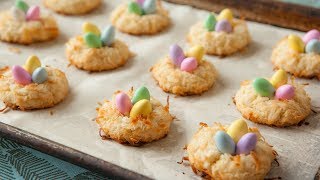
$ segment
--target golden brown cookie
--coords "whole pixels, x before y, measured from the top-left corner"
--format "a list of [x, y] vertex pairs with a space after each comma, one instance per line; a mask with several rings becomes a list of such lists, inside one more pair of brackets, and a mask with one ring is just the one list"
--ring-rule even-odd
[[56, 22], [54, 18], [50, 15], [41, 15], [39, 20], [33, 21], [19, 20], [14, 18], [11, 11], [5, 11], [0, 13], [0, 40], [2, 41], [21, 44], [30, 44], [38, 42], [48, 41], [56, 38], [59, 34], [59, 30]]
[[202, 21], [192, 26], [187, 36], [187, 41], [192, 45], [200, 45], [204, 47], [207, 54], [222, 56], [226, 56], [240, 51], [246, 47], [247, 47], [251, 40], [247, 26], [244, 20], [233, 19], [233, 32], [229, 33], [224, 32], [208, 31], [204, 26]]
[[25, 110], [40, 109], [52, 107], [57, 104], [64, 100], [68, 93], [68, 82], [64, 73], [57, 69], [56, 68], [48, 67], [45, 68], [48, 75], [47, 80], [43, 83], [39, 84], [33, 83], [26, 85], [22, 85], [15, 82], [11, 71], [9, 67], [5, 67], [0, 70], [0, 98], [9, 108]]
[[208, 175], [210, 179], [235, 179], [239, 180], [256, 179], [263, 179], [269, 171], [271, 167], [271, 164], [275, 158], [276, 153], [268, 143], [264, 139], [257, 128], [249, 128], [248, 131], [255, 134], [257, 138], [256, 147], [248, 154], [239, 154], [233, 155], [228, 153], [224, 153], [220, 152], [215, 141], [215, 136], [218, 131], [227, 132], [228, 127], [222, 125], [216, 122], [213, 126], [209, 126], [203, 123], [202, 125], [192, 138], [190, 142], [187, 146], [188, 158], [192, 167], [197, 170]]
[[87, 47], [81, 35], [71, 39], [67, 42], [66, 47], [66, 56], [70, 63], [80, 69], [83, 69], [89, 71], [101, 71], [114, 69], [124, 65], [133, 55], [128, 48], [126, 44], [117, 39], [111, 46], [106, 46], [99, 48], [91, 48]]
[[136, 35], [148, 35], [155, 34], [166, 29], [170, 24], [170, 19], [168, 13], [162, 6], [160, 1], [157, 1], [156, 12], [152, 14], [140, 15], [139, 15], [129, 12], [128, 7], [128, 3], [123, 4], [121, 5], [113, 11], [110, 19], [112, 23], [118, 30], [123, 32], [126, 33]]
[[280, 69], [280, 68], [292, 74], [297, 77], [310, 78], [316, 77], [320, 80], [320, 54], [314, 53], [297, 52], [289, 47], [288, 39], [287, 37], [283, 39], [274, 47], [271, 57], [271, 60], [275, 67], [275, 68]]
[[74, 15], [85, 14], [90, 12], [95, 9], [101, 4], [101, 0], [43, 0], [43, 3], [46, 7], [55, 11], [58, 13], [69, 15]]
[[[116, 95], [120, 93], [120, 91], [115, 92], [111, 101], [106, 100], [97, 110], [98, 115], [96, 121], [100, 127], [102, 131], [104, 137], [112, 139], [120, 143], [131, 144], [129, 145], [138, 146], [150, 142], [155, 141], [164, 137], [168, 134], [173, 118], [169, 112], [169, 103], [165, 107], [157, 100], [151, 97], [149, 101], [153, 110], [149, 114], [145, 116], [139, 115], [136, 117], [132, 117], [130, 111], [130, 115], [126, 114], [122, 114], [117, 108], [116, 103]], [[127, 94], [131, 99], [134, 92], [131, 89]], [[131, 112], [134, 108], [136, 107], [132, 107]]]
[[235, 95], [234, 101], [238, 109], [245, 118], [257, 123], [282, 127], [298, 124], [299, 122], [303, 120], [310, 114], [311, 110], [311, 100], [304, 89], [304, 86], [293, 82], [287, 84], [294, 86], [294, 95], [292, 99], [288, 100], [279, 100], [274, 97], [264, 97], [256, 93], [251, 81], [245, 81], [240, 84], [242, 85]]

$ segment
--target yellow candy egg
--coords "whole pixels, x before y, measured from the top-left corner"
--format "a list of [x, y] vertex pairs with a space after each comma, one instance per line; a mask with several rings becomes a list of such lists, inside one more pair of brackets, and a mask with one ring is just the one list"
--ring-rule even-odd
[[244, 119], [240, 119], [235, 121], [230, 125], [230, 126], [227, 131], [227, 134], [233, 139], [236, 144], [244, 134], [248, 133], [248, 128], [247, 124]]
[[144, 116], [148, 116], [152, 111], [152, 106], [149, 100], [143, 99], [135, 103], [130, 112], [130, 118], [135, 118], [140, 115]]
[[225, 9], [221, 11], [217, 18], [218, 20], [219, 21], [224, 19], [230, 21], [228, 22], [232, 23], [233, 15], [232, 11], [229, 9]]
[[82, 27], [83, 33], [87, 33], [89, 32], [93, 33], [98, 36], [100, 36], [101, 33], [98, 27], [95, 25], [91, 23], [87, 22], [83, 23]]
[[300, 37], [296, 35], [289, 35], [288, 38], [289, 47], [293, 50], [297, 52], [302, 53], [304, 52], [304, 45], [305, 47], [304, 43]]
[[30, 73], [28, 74], [32, 74], [35, 69], [39, 67], [41, 67], [41, 63], [38, 57], [33, 55], [29, 57], [26, 62], [24, 66], [24, 69]]
[[199, 45], [195, 45], [197, 46], [194, 46], [188, 50], [187, 55], [189, 57], [194, 57], [198, 62], [199, 63], [201, 62], [203, 57], [205, 53], [205, 51], [203, 47]]
[[273, 76], [271, 77], [270, 82], [274, 87], [274, 88], [278, 89], [277, 88], [287, 83], [288, 79], [287, 74], [283, 69], [279, 69], [279, 70], [275, 72]]

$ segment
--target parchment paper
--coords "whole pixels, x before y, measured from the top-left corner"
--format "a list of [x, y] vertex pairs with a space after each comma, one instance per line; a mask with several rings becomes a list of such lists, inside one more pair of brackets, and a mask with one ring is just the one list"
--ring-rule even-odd
[[[269, 77], [273, 74], [270, 58], [272, 48], [278, 40], [292, 32], [301, 35], [303, 33], [248, 21], [249, 28], [253, 41], [246, 51], [221, 59], [214, 56], [206, 56], [207, 60], [213, 63], [220, 73], [220, 79], [216, 86], [201, 96], [181, 97], [169, 94], [171, 103], [170, 112], [177, 117], [167, 137], [156, 142], [139, 147], [132, 147], [121, 145], [115, 142], [101, 140], [98, 131], [98, 125], [92, 120], [96, 115], [97, 102], [110, 98], [115, 90], [128, 90], [131, 86], [136, 87], [146, 84], [152, 95], [165, 104], [167, 95], [156, 84], [149, 72], [149, 68], [157, 61], [168, 53], [168, 47], [174, 43], [179, 43], [182, 47], [187, 48], [185, 37], [191, 25], [205, 18], [208, 12], [199, 10], [186, 6], [164, 3], [164, 7], [169, 10], [172, 21], [172, 25], [170, 29], [158, 35], [137, 37], [124, 34], [117, 32], [116, 37], [126, 42], [130, 49], [138, 55], [123, 67], [116, 70], [92, 74], [79, 70], [72, 66], [67, 68], [68, 62], [65, 56], [65, 43], [71, 37], [81, 33], [81, 26], [84, 21], [89, 21], [98, 24], [101, 29], [109, 23], [108, 17], [113, 9], [123, 1], [118, 0], [110, 1], [104, 1], [102, 6], [91, 14], [83, 16], [65, 16], [54, 14], [57, 19], [61, 32], [60, 37], [54, 41], [27, 46], [0, 43], [0, 58], [1, 66], [18, 64], [22, 65], [30, 54], [37, 54], [44, 64], [57, 67], [65, 72], [70, 84], [70, 94], [62, 103], [53, 108], [49, 109], [25, 112], [12, 110], [4, 114], [0, 114], [0, 121], [62, 144], [153, 178], [160, 179], [189, 179], [200, 178], [193, 173], [190, 167], [176, 163], [185, 155], [183, 148], [198, 128], [199, 122], [205, 122], [210, 125], [217, 121], [227, 125], [241, 116], [232, 102], [232, 98], [240, 86], [241, 81], [258, 77]], [[287, 128], [276, 128], [247, 122], [252, 126], [258, 127], [266, 139], [278, 153], [279, 166], [274, 163], [268, 177], [281, 177], [285, 179], [313, 179], [320, 164], [320, 131], [319, 114], [313, 113], [306, 121], [310, 125], [295, 126]], [[310, 84], [306, 89], [312, 99], [313, 110], [320, 112], [320, 88], [319, 81], [315, 80], [298, 80]], [[5, 10], [12, 6], [13, 0], [1, 0], [0, 9]], [[9, 51], [9, 46], [21, 49], [20, 54]], [[28, 4], [40, 4], [39, 0], [28, 0]], [[42, 6], [42, 11], [48, 11]]]

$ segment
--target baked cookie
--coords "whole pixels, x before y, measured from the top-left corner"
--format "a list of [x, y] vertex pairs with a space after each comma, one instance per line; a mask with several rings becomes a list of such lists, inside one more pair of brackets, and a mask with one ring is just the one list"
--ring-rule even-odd
[[60, 102], [64, 100], [68, 93], [68, 82], [64, 73], [61, 71], [55, 68], [47, 66], [42, 68], [39, 59], [35, 56], [30, 56], [26, 63], [23, 67], [17, 65], [10, 68], [9, 67], [5, 67], [0, 70], [0, 99], [9, 107], [14, 109], [27, 110], [47, 108], [52, 107]]
[[275, 67], [275, 68], [279, 69], [281, 68], [297, 77], [310, 78], [316, 77], [320, 80], [320, 32], [316, 30], [312, 30], [305, 34], [302, 42], [299, 36], [294, 35], [290, 35], [281, 40], [274, 48], [272, 53], [271, 60]]
[[59, 13], [67, 15], [74, 15], [85, 14], [90, 12], [95, 9], [101, 4], [101, 0], [43, 0], [43, 4], [48, 8], [51, 9], [56, 12]]
[[239, 180], [256, 179], [263, 179], [269, 171], [271, 167], [271, 163], [276, 159], [276, 153], [270, 145], [265, 140], [257, 128], [248, 128], [248, 127], [245, 121], [240, 119], [236, 121], [229, 127], [216, 123], [211, 127], [204, 123], [201, 123], [200, 129], [195, 133], [187, 147], [188, 158], [193, 169], [197, 170], [209, 176], [210, 179], [235, 179]]
[[155, 34], [166, 29], [170, 24], [170, 19], [168, 13], [162, 6], [160, 0], [137, 0], [137, 2], [131, 1], [133, 2], [122, 4], [112, 12], [111, 19], [112, 24], [120, 31], [130, 34], [137, 35], [148, 35]]
[[21, 44], [30, 44], [38, 42], [48, 41], [56, 38], [59, 34], [59, 30], [56, 22], [54, 18], [50, 15], [45, 15], [40, 12], [40, 8], [37, 6], [33, 6], [29, 7], [25, 2], [21, 0], [17, 0], [15, 4], [11, 9], [6, 11], [0, 12], [0, 40], [2, 41]]
[[84, 35], [75, 37], [70, 39], [66, 44], [66, 56], [70, 63], [80, 69], [91, 71], [101, 71], [114, 69], [124, 65], [133, 55], [128, 48], [126, 44], [119, 40], [115, 39], [115, 31], [113, 26], [107, 26], [101, 34], [100, 31], [96, 26], [87, 22], [83, 24], [83, 31]]
[[246, 118], [254, 122], [268, 125], [272, 125], [280, 127], [283, 127], [297, 124], [304, 119], [310, 114], [311, 110], [311, 101], [309, 97], [304, 89], [304, 85], [297, 84], [293, 81], [291, 82], [287, 82], [286, 72], [281, 69], [275, 73], [273, 77], [269, 80], [262, 78], [258, 78], [253, 81], [245, 81], [241, 83], [241, 87], [238, 91], [235, 96], [234, 101], [238, 109], [242, 114]]
[[114, 93], [112, 101], [104, 101], [102, 105], [97, 110], [98, 115], [96, 121], [100, 127], [104, 137], [115, 140], [120, 143], [128, 144], [133, 146], [137, 146], [163, 138], [168, 134], [173, 118], [169, 112], [169, 101], [165, 107], [157, 100], [150, 96], [149, 90], [145, 87], [141, 87], [134, 92], [132, 88], [127, 94], [118, 90]]
[[177, 45], [172, 45], [170, 48], [170, 55], [162, 59], [150, 69], [151, 72], [154, 78], [162, 89], [166, 92], [169, 92], [174, 94], [183, 96], [188, 95], [193, 95], [200, 94], [206, 91], [212, 87], [217, 79], [218, 74], [214, 66], [209, 62], [203, 59], [204, 51], [203, 47], [199, 46], [195, 46], [191, 48], [188, 52], [184, 53], [181, 48]]
[[241, 50], [245, 48], [249, 44], [251, 39], [249, 33], [245, 20], [234, 19], [232, 13], [229, 9], [225, 9], [217, 16], [211, 13], [208, 16], [205, 22], [199, 22], [192, 26], [187, 36], [187, 41], [192, 45], [200, 45], [204, 47], [207, 54], [222, 56], [226, 56], [232, 54]]

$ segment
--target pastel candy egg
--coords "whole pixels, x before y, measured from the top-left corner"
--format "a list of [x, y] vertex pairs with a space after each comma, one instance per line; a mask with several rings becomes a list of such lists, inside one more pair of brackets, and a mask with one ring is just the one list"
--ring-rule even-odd
[[115, 102], [116, 106], [120, 113], [125, 114], [123, 115], [129, 114], [130, 110], [131, 110], [132, 106], [129, 96], [125, 93], [121, 92], [122, 93], [118, 93], [115, 98]]
[[86, 34], [84, 33], [88, 33], [90, 32], [98, 36], [100, 36], [101, 33], [98, 27], [95, 25], [91, 23], [87, 22], [85, 22], [84, 24], [83, 22], [82, 29], [83, 33]]
[[257, 135], [254, 133], [248, 133], [241, 137], [241, 138], [238, 142], [236, 146], [236, 154], [243, 154], [247, 155], [250, 154], [251, 151], [255, 149], [257, 142]]
[[144, 86], [143, 86], [139, 88], [135, 91], [135, 92], [133, 96], [131, 102], [132, 100], [132, 104], [134, 104], [141, 100], [146, 99], [146, 100], [150, 100], [150, 94], [148, 89]]
[[33, 55], [29, 57], [26, 62], [24, 66], [24, 69], [30, 73], [28, 74], [32, 74], [34, 70], [41, 66], [41, 63], [38, 57]]
[[205, 51], [203, 47], [199, 45], [195, 45], [197, 46], [194, 46], [188, 50], [187, 55], [189, 57], [193, 57], [200, 63], [202, 60], [205, 53]]
[[185, 58], [185, 56], [183, 51], [180, 46], [179, 46], [175, 44], [170, 46], [169, 55], [172, 61], [176, 66], [180, 67], [180, 66], [182, 62]]
[[15, 82], [22, 85], [26, 85], [30, 84], [32, 79], [31, 80], [31, 75], [24, 69], [20, 66], [16, 66], [18, 65], [12, 67], [12, 74]]
[[233, 18], [233, 14], [231, 10], [229, 9], [225, 9], [223, 10], [222, 10], [218, 16], [218, 18], [216, 18], [220, 21], [221, 20], [227, 20], [231, 23]]
[[144, 99], [142, 100], [141, 100], [134, 104], [130, 112], [130, 118], [135, 118], [140, 115], [144, 117], [148, 116], [152, 111], [152, 106], [149, 100]]
[[191, 72], [196, 69], [198, 65], [197, 60], [193, 57], [189, 57], [187, 58], [182, 61], [180, 69], [183, 71]]
[[288, 38], [289, 47], [293, 50], [297, 52], [302, 53], [304, 52], [304, 43], [299, 36], [293, 35], [289, 35]]
[[83, 36], [83, 37], [88, 47], [93, 48], [98, 48], [102, 47], [102, 43], [99, 37], [100, 36], [98, 36], [95, 34], [91, 32], [87, 33]]
[[26, 14], [26, 20], [29, 21], [36, 21], [40, 19], [40, 10], [39, 6], [33, 6], [29, 8]]
[[247, 133], [248, 133], [248, 128], [247, 124], [243, 119], [239, 119], [239, 120], [234, 121], [230, 126], [227, 131], [227, 134], [232, 138], [235, 143], [237, 143], [242, 136]]
[[219, 20], [216, 25], [215, 27], [215, 31], [220, 32], [224, 32], [228, 33], [232, 32], [232, 27], [229, 21], [225, 20]]
[[156, 0], [145, 0], [145, 2], [143, 4], [143, 10], [145, 14], [151, 14], [156, 12]]
[[226, 133], [223, 131], [217, 131], [214, 137], [215, 143], [218, 150], [222, 153], [234, 154], [235, 152], [235, 144], [231, 137]]
[[275, 97], [276, 99], [281, 100], [289, 100], [293, 98], [295, 94], [295, 90], [293, 86], [288, 84], [286, 84], [281, 86], [276, 90]]
[[314, 39], [318, 39], [319, 41], [320, 37], [320, 32], [318, 30], [314, 29], [309, 31], [302, 37], [304, 38], [302, 38], [304, 43], [307, 44], [310, 40]]
[[16, 7], [26, 13], [28, 11], [29, 7], [27, 3], [22, 0], [16, 0], [15, 3], [15, 7]]
[[114, 42], [115, 38], [115, 28], [113, 26], [109, 26], [105, 28], [102, 33], [101, 38], [102, 44], [105, 46], [109, 46]]
[[143, 13], [142, 9], [139, 5], [138, 3], [134, 2], [130, 2], [128, 5], [128, 9], [130, 13], [133, 13], [139, 15], [143, 15]]
[[142, 7], [145, 1], [146, 0], [136, 0], [137, 3]]
[[217, 22], [217, 21], [214, 15], [210, 13], [207, 17], [205, 21], [204, 26], [208, 31], [213, 31], [215, 30], [215, 26]]
[[305, 49], [306, 53], [315, 53], [320, 54], [320, 40], [315, 39], [311, 39], [313, 40], [310, 40], [307, 44]]
[[275, 90], [271, 83], [267, 80], [263, 78], [256, 78], [253, 82], [253, 87], [257, 94], [259, 94], [261, 96], [269, 97], [273, 96], [273, 95], [275, 91]]
[[15, 20], [20, 21], [25, 21], [26, 17], [25, 16], [25, 12], [24, 12], [20, 9], [16, 7], [12, 7], [10, 10], [12, 15]]
[[279, 69], [279, 70], [275, 72], [273, 76], [271, 77], [270, 82], [273, 86], [275, 88], [277, 88], [281, 86], [282, 85], [286, 84], [288, 80], [287, 74], [283, 69]]
[[46, 69], [43, 67], [38, 67], [37, 70], [36, 68], [32, 74], [32, 80], [35, 84], [36, 83], [40, 84], [46, 81], [48, 77], [48, 75]]

